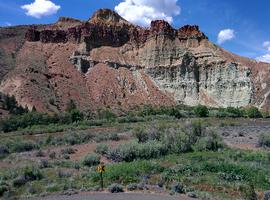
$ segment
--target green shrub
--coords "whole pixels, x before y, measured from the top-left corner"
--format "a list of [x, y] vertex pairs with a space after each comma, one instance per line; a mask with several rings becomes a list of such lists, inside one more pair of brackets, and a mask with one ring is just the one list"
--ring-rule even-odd
[[19, 176], [13, 180], [13, 186], [16, 187], [20, 187], [24, 185], [28, 182], [24, 176], [22, 175]]
[[119, 184], [111, 184], [108, 188], [109, 192], [113, 193], [117, 193], [124, 192], [123, 186]]
[[232, 107], [227, 107], [226, 109], [226, 113], [227, 112], [231, 114], [230, 117], [238, 118], [239, 117], [243, 117], [243, 111], [241, 109]]
[[23, 168], [21, 172], [17, 177], [17, 178], [13, 180], [13, 184], [15, 187], [19, 187], [26, 184], [28, 182], [36, 180], [40, 180], [44, 177], [43, 176], [41, 172], [37, 167], [31, 166], [32, 167], [27, 167]]
[[72, 145], [80, 144], [81, 143], [81, 139], [79, 135], [75, 133], [71, 132], [70, 132], [66, 134], [65, 134], [63, 138], [63, 139], [65, 142], [65, 144]]
[[146, 143], [131, 142], [126, 144], [122, 144], [108, 152], [108, 157], [112, 160], [117, 162], [124, 161], [128, 161], [128, 162], [132, 161], [136, 159], [145, 159], [156, 158], [166, 154], [167, 152], [167, 148], [162, 143], [155, 141], [150, 141]]
[[262, 115], [258, 108], [254, 107], [251, 107], [247, 109], [246, 112], [247, 116], [250, 118], [261, 118], [262, 116]]
[[12, 152], [22, 152], [31, 151], [35, 149], [39, 149], [39, 147], [35, 142], [31, 141], [14, 141], [11, 145], [10, 143], [10, 148]]
[[174, 183], [171, 187], [172, 192], [177, 193], [184, 193], [184, 185], [182, 183], [176, 182], [178, 183]]
[[115, 121], [116, 117], [117, 117], [116, 114], [111, 111], [107, 109], [103, 110], [99, 110], [98, 115], [100, 120], [101, 119], [106, 119], [108, 121]]
[[257, 199], [257, 194], [256, 194], [254, 186], [251, 184], [243, 186], [242, 187], [241, 185], [240, 190], [245, 200], [257, 200], [258, 198]]
[[44, 128], [51, 128], [55, 130], [57, 127], [50, 125], [53, 124], [70, 124], [73, 122], [83, 121], [84, 117], [83, 113], [76, 109], [74, 109], [69, 112], [51, 115], [46, 113], [31, 112], [20, 115], [13, 115], [7, 119], [1, 120], [0, 125], [0, 130], [7, 132], [15, 131], [29, 127], [40, 125], [41, 126], [47, 126]]
[[82, 161], [82, 164], [89, 167], [95, 166], [99, 164], [100, 162], [100, 156], [96, 154], [89, 154], [85, 156]]
[[76, 122], [81, 121], [84, 119], [84, 114], [78, 110], [76, 109], [74, 109], [70, 111], [71, 118], [72, 122]]
[[107, 154], [109, 149], [108, 145], [104, 144], [98, 144], [95, 150], [95, 152], [102, 155], [106, 155]]
[[127, 190], [132, 191], [137, 190], [138, 189], [138, 185], [135, 183], [131, 183], [127, 185]]
[[209, 111], [207, 107], [202, 105], [197, 105], [199, 106], [194, 107], [194, 111], [197, 117], [208, 117], [209, 113]]
[[43, 159], [39, 161], [38, 166], [40, 169], [47, 168], [51, 165], [50, 164], [48, 160], [44, 159]]
[[4, 193], [8, 191], [9, 191], [10, 187], [9, 186], [6, 182], [2, 181], [0, 181], [0, 197], [3, 196]]
[[8, 96], [1, 94], [3, 101], [3, 108], [9, 111], [10, 114], [20, 115], [24, 113], [27, 113], [28, 111], [28, 109], [18, 105], [18, 103], [14, 96]]
[[5, 156], [10, 153], [8, 146], [3, 144], [0, 144], [0, 158]]
[[148, 139], [148, 133], [145, 127], [140, 126], [139, 128], [139, 126], [135, 128], [133, 134], [138, 140], [139, 143], [143, 143], [147, 141]]
[[49, 153], [49, 157], [52, 159], [55, 159], [56, 157], [56, 152], [54, 151]]
[[260, 147], [270, 147], [270, 133], [263, 133], [265, 134], [261, 134], [259, 137], [259, 139], [258, 143]]
[[113, 133], [109, 134], [109, 140], [115, 141], [119, 141], [120, 139], [119, 135], [116, 133]]
[[200, 137], [194, 145], [193, 144], [193, 149], [196, 151], [216, 151], [224, 147], [224, 144], [221, 138], [215, 132], [211, 131], [207, 131], [206, 135], [204, 137]]

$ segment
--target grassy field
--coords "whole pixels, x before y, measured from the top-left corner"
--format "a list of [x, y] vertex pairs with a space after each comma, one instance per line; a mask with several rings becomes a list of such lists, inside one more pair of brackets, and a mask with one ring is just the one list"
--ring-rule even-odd
[[[129, 190], [140, 190], [158, 192], [191, 194], [200, 198], [227, 199], [248, 199], [263, 198], [263, 192], [270, 189], [270, 151], [264, 148], [256, 148], [248, 150], [228, 146], [218, 130], [223, 127], [235, 127], [246, 123], [250, 125], [251, 121], [244, 119], [227, 118], [223, 119], [212, 118], [202, 119], [178, 119], [170, 117], [155, 116], [142, 120], [135, 120], [129, 123], [124, 120], [85, 122], [76, 123], [69, 125], [39, 125], [31, 126], [12, 132], [1, 134], [0, 147], [0, 196], [7, 197], [15, 196], [20, 197], [27, 197], [44, 195], [57, 192], [64, 193], [98, 190], [100, 177], [96, 170], [98, 163], [102, 161], [106, 163], [106, 171], [104, 175], [105, 188], [115, 183]], [[253, 122], [259, 126], [264, 123], [268, 123], [267, 119]]]

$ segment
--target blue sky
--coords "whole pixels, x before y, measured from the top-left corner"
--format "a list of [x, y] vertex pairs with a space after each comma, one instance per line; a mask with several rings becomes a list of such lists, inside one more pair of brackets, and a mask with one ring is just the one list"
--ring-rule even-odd
[[[218, 43], [219, 32], [223, 38], [218, 45], [232, 52], [244, 56], [254, 58], [259, 58], [270, 63], [270, 41], [270, 28], [269, 24], [270, 14], [269, 10], [270, 4], [270, 0], [260, 0], [256, 1], [246, 0], [49, 0], [55, 5], [54, 10], [39, 11], [42, 13], [35, 13], [31, 16], [26, 14], [28, 8], [22, 9], [22, 5], [28, 5], [36, 1], [50, 1], [48, 0], [0, 0], [0, 26], [27, 24], [36, 24], [53, 23], [61, 16], [66, 16], [84, 20], [88, 19], [94, 11], [100, 8], [109, 8], [117, 11], [139, 25], [145, 25], [151, 17], [169, 19], [174, 27], [178, 28], [186, 24], [195, 24], [199, 25], [201, 29], [214, 43]], [[140, 21], [143, 17], [146, 21]], [[48, 7], [50, 10], [52, 7]], [[225, 30], [225, 32], [220, 31]]]

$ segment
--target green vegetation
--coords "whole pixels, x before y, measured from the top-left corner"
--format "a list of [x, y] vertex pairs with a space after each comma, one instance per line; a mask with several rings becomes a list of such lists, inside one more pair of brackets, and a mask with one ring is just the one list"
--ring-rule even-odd
[[1, 98], [3, 102], [3, 107], [4, 109], [9, 111], [10, 114], [19, 115], [24, 114], [22, 113], [27, 113], [28, 111], [28, 109], [18, 105], [18, 103], [15, 98], [14, 96], [9, 97], [11, 96], [2, 95], [1, 93]]
[[194, 110], [195, 114], [199, 117], [208, 117], [209, 113], [209, 111], [207, 107], [205, 106], [199, 105], [195, 107]]
[[124, 192], [124, 189], [122, 185], [118, 184], [113, 184], [109, 186], [108, 189], [111, 193], [117, 193]]
[[259, 136], [259, 140], [258, 143], [260, 147], [266, 147], [270, 148], [270, 133], [266, 134], [262, 134]]
[[261, 118], [262, 116], [261, 112], [257, 109], [259, 108], [253, 107], [251, 107], [247, 109], [246, 112], [248, 117], [251, 118]]
[[109, 149], [108, 145], [104, 144], [98, 144], [95, 150], [95, 152], [102, 155], [106, 155], [107, 154]]
[[90, 154], [89, 154], [84, 157], [82, 161], [82, 164], [89, 167], [95, 166], [99, 164], [100, 162], [100, 156], [99, 156], [96, 154], [92, 154], [94, 153]]
[[[240, 108], [234, 108], [230, 107], [226, 108], [208, 108], [205, 106], [200, 105], [195, 107], [180, 106], [170, 107], [158, 107], [146, 106], [134, 109], [133, 111], [122, 113], [121, 116], [117, 116], [114, 112], [108, 109], [100, 110], [96, 113], [84, 113], [78, 110], [74, 101], [70, 100], [67, 105], [66, 113], [52, 114], [40, 113], [34, 111], [26, 113], [26, 112], [15, 113], [8, 118], [0, 121], [0, 129], [4, 132], [20, 131], [25, 130], [29, 132], [49, 132], [62, 131], [68, 129], [69, 127], [88, 128], [92, 126], [99, 126], [114, 123], [130, 123], [145, 122], [153, 120], [153, 118], [158, 119], [177, 119], [184, 118], [207, 117], [214, 117], [223, 118], [230, 117], [235, 118], [240, 117], [259, 118], [263, 116], [257, 108], [251, 107], [246, 109]], [[9, 105], [15, 103], [7, 103], [7, 108], [14, 107]], [[8, 101], [14, 102], [14, 100], [10, 100]], [[265, 117], [269, 117], [266, 114]]]
[[[266, 151], [254, 151], [230, 149], [225, 145], [215, 130], [224, 126], [235, 126], [243, 120], [234, 118], [260, 117], [258, 109], [252, 108], [245, 109], [241, 108], [209, 108], [200, 105], [195, 107], [178, 106], [157, 108], [150, 106], [135, 109], [131, 112], [123, 113], [119, 117], [109, 109], [101, 110], [96, 113], [79, 112], [76, 107], [76, 103], [71, 100], [67, 106], [66, 112], [52, 115], [34, 112], [30, 112], [19, 115], [13, 115], [1, 122], [1, 130], [10, 133], [2, 133], [0, 144], [0, 161], [11, 165], [0, 169], [0, 197], [15, 196], [20, 197], [28, 197], [55, 192], [62, 192], [68, 195], [70, 191], [81, 191], [96, 190], [100, 185], [100, 176], [95, 167], [104, 159], [108, 162], [104, 176], [104, 185], [111, 192], [121, 192], [126, 188], [131, 191], [146, 189], [149, 185], [158, 186], [171, 193], [184, 193], [201, 198], [234, 199], [254, 199], [264, 191], [270, 188], [270, 153]], [[261, 134], [258, 145], [265, 147], [270, 147], [269, 134]], [[76, 160], [72, 160], [82, 152], [80, 148], [85, 146], [91, 150]], [[28, 153], [19, 154], [19, 153], [28, 151]], [[91, 147], [96, 145], [96, 150]]]

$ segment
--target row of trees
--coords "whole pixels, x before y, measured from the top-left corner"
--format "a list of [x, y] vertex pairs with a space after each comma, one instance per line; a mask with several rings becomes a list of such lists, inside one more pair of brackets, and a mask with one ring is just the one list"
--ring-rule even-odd
[[[62, 124], [68, 124], [76, 122], [81, 121], [87, 118], [84, 113], [77, 109], [76, 104], [74, 100], [70, 100], [67, 104], [65, 112], [52, 114], [44, 113], [38, 113], [34, 108], [31, 112], [26, 108], [19, 106], [14, 96], [10, 97], [6, 96], [2, 98], [3, 104], [3, 108], [9, 111], [11, 115], [9, 118], [5, 119], [0, 122], [0, 130], [7, 132], [13, 131], [30, 126], [37, 125]], [[229, 108], [208, 108], [202, 105], [200, 105], [193, 107], [182, 106], [166, 107], [161, 107], [157, 108], [150, 106], [146, 106], [142, 109], [136, 112], [130, 112], [123, 116], [127, 118], [131, 116], [135, 117], [137, 116], [143, 118], [147, 116], [158, 115], [163, 115], [172, 116], [176, 118], [189, 117], [207, 117], [211, 116], [216, 117], [241, 117], [258, 118], [262, 117], [261, 112], [256, 107], [252, 107], [244, 109], [228, 107]], [[95, 118], [101, 119], [105, 119], [108, 121], [113, 121], [117, 118], [116, 114], [107, 109], [101, 110], [94, 114]]]
[[162, 115], [166, 115], [173, 116], [177, 118], [188, 117], [210, 117], [208, 116], [217, 117], [232, 117], [236, 118], [240, 117], [259, 118], [263, 117], [262, 113], [260, 112], [258, 108], [254, 107], [244, 108], [236, 108], [232, 107], [224, 108], [209, 108], [205, 106], [201, 105], [200, 105], [193, 107], [184, 106], [180, 105], [182, 106], [166, 107], [161, 107], [157, 108], [150, 106], [146, 106], [141, 110], [139, 111], [138, 115], [141, 116]]

